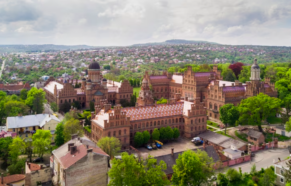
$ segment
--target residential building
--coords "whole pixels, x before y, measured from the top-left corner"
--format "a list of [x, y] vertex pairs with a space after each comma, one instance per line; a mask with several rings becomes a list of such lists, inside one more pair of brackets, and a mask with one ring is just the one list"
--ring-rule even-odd
[[44, 185], [51, 185], [52, 181], [51, 173], [51, 169], [50, 166], [47, 166], [42, 164], [38, 164], [30, 163], [27, 161], [25, 165], [25, 186], [38, 186], [39, 184]]
[[289, 169], [287, 165], [287, 163], [291, 163], [290, 160], [291, 159], [287, 159], [282, 161], [279, 159], [279, 161], [275, 163], [274, 164], [274, 169], [276, 170], [274, 170], [277, 177], [275, 183], [277, 184], [275, 185], [281, 186], [285, 186], [286, 184], [286, 180], [284, 176], [284, 174], [285, 170]]
[[58, 118], [53, 115], [47, 114], [36, 114], [34, 115], [19, 116], [13, 117], [7, 117], [6, 123], [7, 131], [8, 132], [14, 132], [19, 136], [25, 138], [30, 136], [36, 132], [36, 130], [41, 129], [46, 130], [50, 130], [50, 131], [52, 135], [52, 143], [54, 140], [55, 132], [57, 124], [61, 121]]
[[1, 80], [0, 82], [0, 91], [4, 91], [5, 92], [9, 95], [16, 94], [16, 95], [20, 95], [20, 91], [23, 89], [30, 90], [31, 88], [29, 84], [28, 83], [22, 84], [24, 83], [20, 82], [16, 84], [4, 84]]
[[88, 140], [84, 138], [79, 138], [73, 135], [72, 139], [52, 152], [52, 155], [50, 159], [50, 165], [53, 172], [53, 176], [52, 180], [54, 185], [67, 186], [78, 186], [82, 185], [91, 186], [107, 186], [108, 182], [108, 178], [109, 156], [93, 142]]
[[253, 130], [249, 130], [247, 136], [248, 134], [248, 138], [247, 138], [249, 142], [252, 142], [253, 144], [258, 146], [259, 145], [260, 145], [265, 142], [265, 136], [261, 132]]

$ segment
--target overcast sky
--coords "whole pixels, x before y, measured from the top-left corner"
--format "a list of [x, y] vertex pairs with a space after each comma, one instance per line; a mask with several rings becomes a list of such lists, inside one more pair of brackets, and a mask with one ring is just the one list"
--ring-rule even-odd
[[159, 42], [172, 39], [204, 40], [226, 44], [280, 45], [283, 46], [291, 46], [291, 0], [0, 0], [0, 44], [61, 44], [72, 45], [83, 44], [96, 46], [125, 45], [129, 45], [138, 43]]

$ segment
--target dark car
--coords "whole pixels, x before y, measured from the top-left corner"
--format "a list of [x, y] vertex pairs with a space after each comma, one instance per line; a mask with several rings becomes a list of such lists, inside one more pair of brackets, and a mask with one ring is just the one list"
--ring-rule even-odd
[[32, 162], [36, 163], [41, 162], [43, 162], [43, 158], [37, 157], [39, 158], [34, 159]]

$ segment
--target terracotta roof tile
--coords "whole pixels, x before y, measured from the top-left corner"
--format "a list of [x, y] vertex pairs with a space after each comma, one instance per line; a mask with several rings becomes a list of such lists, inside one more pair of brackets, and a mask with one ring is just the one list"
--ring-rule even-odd
[[15, 175], [11, 175], [4, 177], [3, 176], [3, 180], [5, 184], [9, 184], [17, 182], [22, 180], [25, 179], [25, 175], [23, 174], [13, 174]]
[[37, 164], [31, 163], [29, 163], [29, 167], [31, 171], [34, 171], [42, 169], [41, 168], [41, 166]]

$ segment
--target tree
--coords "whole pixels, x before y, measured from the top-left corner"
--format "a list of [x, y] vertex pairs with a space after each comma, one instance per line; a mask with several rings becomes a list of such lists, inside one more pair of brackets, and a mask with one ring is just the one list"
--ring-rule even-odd
[[290, 161], [286, 161], [286, 167], [283, 168], [283, 175], [285, 179], [286, 184], [287, 182], [291, 182], [291, 161], [289, 160]]
[[237, 182], [237, 181], [241, 180], [241, 175], [237, 170], [233, 168], [229, 168], [226, 173], [226, 178], [231, 182]]
[[4, 106], [5, 106], [5, 108], [7, 116], [18, 116], [18, 114], [26, 115], [29, 114], [29, 107], [22, 102], [18, 101], [9, 101], [7, 102], [6, 102]]
[[160, 137], [160, 133], [158, 129], [156, 127], [152, 133], [152, 140], [159, 140]]
[[240, 62], [238, 62], [230, 65], [229, 66], [228, 68], [232, 70], [234, 73], [237, 79], [242, 70], [242, 66], [243, 68], [244, 64]]
[[277, 176], [276, 175], [273, 167], [268, 167], [270, 168], [265, 169], [263, 176], [263, 177], [260, 182], [262, 186], [272, 186], [275, 181]]
[[110, 70], [110, 65], [104, 65], [103, 68], [109, 70]]
[[234, 126], [236, 122], [240, 115], [237, 107], [232, 104], [226, 104], [224, 105], [219, 109], [220, 117], [221, 122], [225, 124], [225, 135], [226, 133], [227, 124], [228, 125]]
[[22, 89], [20, 92], [20, 97], [22, 100], [26, 100], [27, 99], [27, 95], [28, 93], [27, 89]]
[[167, 139], [167, 135], [166, 132], [167, 132], [165, 127], [161, 127], [159, 130], [160, 136], [159, 135], [159, 140], [161, 140], [162, 141]]
[[167, 167], [164, 161], [160, 161], [158, 164], [156, 159], [149, 156], [149, 157], [145, 159], [141, 158], [137, 158], [133, 155], [129, 155], [126, 153], [122, 153], [122, 159], [112, 159], [112, 167], [109, 171], [109, 175], [110, 179], [109, 186], [121, 186], [125, 185], [132, 186], [141, 186], [164, 185], [169, 185], [170, 183], [166, 177], [164, 171]]
[[38, 89], [34, 87], [28, 91], [27, 98], [25, 101], [25, 104], [29, 106], [32, 110], [38, 114], [42, 113], [44, 109], [44, 103], [46, 103], [47, 102], [45, 98], [45, 91], [44, 93], [43, 89]]
[[97, 144], [98, 146], [112, 158], [119, 153], [121, 149], [121, 145], [120, 140], [114, 137], [104, 137], [100, 139]]
[[208, 179], [213, 175], [214, 175], [213, 162], [212, 158], [209, 157], [205, 151], [202, 151], [198, 150], [195, 152], [191, 150], [186, 150], [188, 151], [183, 152], [183, 154], [178, 156], [176, 160], [176, 165], [173, 166], [173, 169], [172, 184], [182, 186], [182, 185], [195, 186], [199, 186], [203, 184], [203, 183], [207, 183]]
[[64, 124], [64, 135], [65, 141], [69, 141], [70, 140], [72, 135], [76, 134], [81, 137], [84, 133], [83, 128], [80, 124], [79, 120], [73, 118], [69, 120]]
[[227, 71], [223, 74], [221, 75], [223, 75], [223, 79], [226, 81], [235, 81], [236, 79], [236, 77], [233, 71], [229, 69], [227, 69]]
[[9, 168], [7, 168], [10, 175], [17, 174], [21, 174], [22, 172], [25, 168], [26, 159], [24, 158], [21, 159], [14, 163], [9, 166], [7, 167]]
[[55, 145], [58, 147], [64, 144], [65, 143], [64, 136], [64, 125], [63, 123], [59, 123], [56, 128], [55, 135], [56, 133], [55, 141]]
[[239, 121], [244, 124], [249, 125], [257, 125], [260, 131], [263, 132], [261, 125], [262, 125], [262, 121], [266, 120], [267, 117], [270, 116], [274, 115], [280, 111], [281, 100], [277, 98], [271, 97], [265, 94], [261, 93], [256, 96], [250, 97], [241, 101], [240, 106], [239, 104], [238, 109], [240, 113]]
[[245, 83], [247, 80], [248, 82], [251, 75], [250, 68], [250, 66], [244, 66], [243, 65], [242, 70], [238, 77], [239, 77], [239, 81], [243, 83]]
[[174, 128], [173, 131], [173, 138], [176, 139], [180, 136], [180, 132], [178, 128]]
[[144, 141], [143, 133], [139, 132], [136, 132], [134, 138], [134, 143], [135, 147], [139, 147], [143, 145]]
[[64, 103], [60, 105], [60, 110], [59, 108], [60, 111], [65, 113], [69, 112], [71, 108], [71, 104], [66, 101]]
[[51, 143], [51, 140], [52, 136], [49, 130], [44, 130], [38, 129], [34, 135], [32, 137], [33, 142], [34, 150], [38, 155], [38, 157], [42, 158], [44, 153], [48, 150]]
[[147, 144], [149, 142], [150, 138], [150, 133], [148, 131], [144, 131], [143, 133], [143, 137], [144, 141], [143, 144]]
[[90, 104], [90, 111], [95, 111], [95, 109], [94, 106], [95, 108], [94, 102], [91, 101]]
[[25, 143], [22, 138], [21, 139], [18, 135], [16, 138], [14, 138], [12, 142], [9, 146], [10, 151], [9, 152], [11, 162], [13, 163], [17, 162], [18, 156], [22, 153], [24, 153], [25, 149]]
[[6, 113], [5, 104], [6, 96], [7, 96], [6, 92], [0, 91], [0, 125], [2, 125], [3, 119], [5, 116], [6, 118]]
[[58, 112], [59, 109], [57, 104], [54, 102], [53, 101], [50, 105], [52, 110], [54, 111], [52, 112]]
[[169, 126], [168, 125], [165, 129], [166, 133], [166, 140], [170, 140], [173, 139], [173, 133], [174, 135], [173, 129]]
[[164, 98], [162, 98], [158, 100], [157, 103], [158, 104], [167, 104], [168, 100]]
[[0, 138], [0, 156], [4, 162], [5, 165], [7, 165], [7, 163], [9, 156], [9, 146], [12, 144], [13, 140], [11, 137], [8, 137], [4, 138]]

